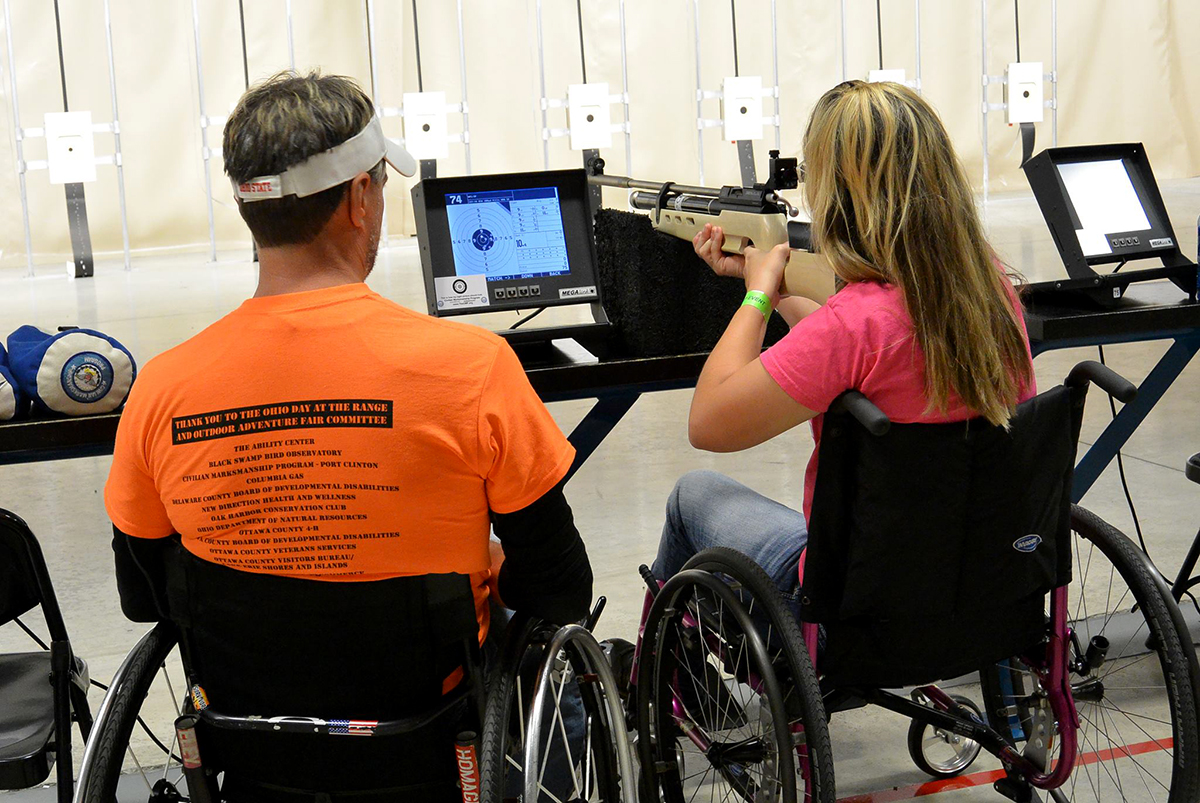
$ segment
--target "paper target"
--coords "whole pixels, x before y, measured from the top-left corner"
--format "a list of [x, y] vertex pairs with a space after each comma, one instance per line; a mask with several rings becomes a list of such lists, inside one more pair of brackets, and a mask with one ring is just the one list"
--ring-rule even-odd
[[507, 202], [499, 201], [447, 207], [456, 271], [457, 275], [511, 275], [517, 271], [516, 254], [517, 245], [513, 229], [512, 213]]

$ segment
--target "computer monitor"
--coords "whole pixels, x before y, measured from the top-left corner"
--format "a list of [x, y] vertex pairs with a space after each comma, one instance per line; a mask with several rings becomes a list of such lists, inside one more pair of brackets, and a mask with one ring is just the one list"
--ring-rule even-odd
[[1169, 258], [1178, 253], [1178, 244], [1143, 146], [1130, 143], [1046, 149], [1024, 165], [1027, 176], [1054, 239], [1071, 275], [1089, 275], [1086, 266], [1155, 257]]
[[[1191, 296], [1196, 293], [1196, 266], [1182, 254], [1143, 146], [1135, 143], [1049, 148], [1026, 162], [1024, 170], [1071, 280], [1044, 283], [1058, 289], [1084, 291], [1102, 304], [1119, 300], [1131, 282], [1168, 278]], [[1161, 259], [1161, 266], [1099, 273], [1092, 267], [1115, 262], [1122, 268], [1125, 263], [1152, 258]]]
[[429, 313], [437, 317], [501, 310], [599, 302], [595, 250], [586, 173], [584, 169], [424, 179], [412, 191]]

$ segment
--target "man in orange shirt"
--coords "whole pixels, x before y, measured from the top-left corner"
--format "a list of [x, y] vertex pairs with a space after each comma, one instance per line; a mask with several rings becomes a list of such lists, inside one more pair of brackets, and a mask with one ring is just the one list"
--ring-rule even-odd
[[[488, 597], [498, 594], [508, 606], [558, 623], [581, 619], [591, 599], [592, 570], [561, 488], [575, 452], [534, 393], [511, 347], [490, 332], [412, 312], [377, 295], [363, 283], [373, 266], [380, 236], [387, 162], [407, 176], [416, 172], [412, 157], [384, 137], [370, 100], [351, 80], [336, 76], [282, 74], [248, 91], [226, 123], [222, 154], [244, 218], [259, 248], [259, 283], [253, 298], [194, 337], [147, 363], [134, 385], [120, 423], [104, 501], [114, 526], [119, 586], [126, 616], [143, 621], [163, 618], [163, 544], [176, 533], [192, 556], [238, 570], [335, 582], [368, 581], [428, 573], [464, 573], [473, 577], [481, 640], [488, 629]], [[488, 538], [493, 527], [507, 559]]]

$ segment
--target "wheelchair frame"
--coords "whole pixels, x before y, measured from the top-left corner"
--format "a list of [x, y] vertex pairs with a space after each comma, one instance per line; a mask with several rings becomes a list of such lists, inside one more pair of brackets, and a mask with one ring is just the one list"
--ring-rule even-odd
[[[1050, 611], [1043, 653], [1022, 655], [1019, 659], [1038, 677], [1053, 721], [1058, 723], [1058, 757], [1052, 768], [1043, 767], [1022, 752], [998, 730], [979, 720], [975, 713], [933, 684], [915, 687], [912, 699], [878, 688], [834, 687], [832, 693], [882, 707], [918, 723], [971, 739], [1000, 760], [1006, 775], [995, 783], [996, 790], [1015, 800], [1030, 800], [1029, 787], [1054, 793], [1070, 778], [1077, 766], [1080, 721], [1070, 677], [1072, 671], [1088, 674], [1091, 655], [1080, 648], [1077, 633], [1068, 620], [1068, 584], [1050, 589]], [[1064, 384], [1078, 388], [1093, 383], [1122, 402], [1129, 402], [1137, 392], [1133, 385], [1100, 363], [1084, 362], [1074, 367]], [[637, 688], [647, 622], [652, 619], [656, 598], [678, 577], [704, 573], [695, 569], [682, 571], [664, 583], [656, 579], [644, 565], [640, 570], [648, 588], [634, 647], [630, 683], [637, 694], [651, 693]], [[837, 401], [873, 435], [883, 435], [891, 424], [885, 415], [861, 393], [848, 392]], [[805, 649], [813, 667], [819, 672], [818, 655], [819, 624], [802, 620], [800, 624]], [[677, 686], [672, 685], [672, 713], [682, 723], [684, 716]], [[1148, 571], [1164, 598], [1170, 598], [1170, 590], [1151, 564]], [[1177, 610], [1172, 615], [1177, 630], [1183, 626]], [[1073, 661], [1069, 655], [1073, 645], [1080, 655]], [[748, 685], [757, 690], [755, 677], [748, 677]], [[648, 773], [644, 779], [648, 788], [654, 788]], [[1019, 730], [1006, 721], [1001, 726], [1015, 731]], [[1191, 685], [1196, 686], [1196, 673], [1193, 667]], [[803, 730], [803, 726], [793, 726], [793, 731]], [[929, 705], [916, 701], [923, 697]], [[1097, 665], [1105, 659], [1101, 653]]]
[[[220, 729], [274, 733], [313, 734], [325, 737], [348, 736], [386, 736], [406, 733], [422, 727], [465, 700], [473, 700], [477, 719], [482, 729], [484, 696], [482, 662], [475, 667], [466, 667], [464, 681], [432, 710], [401, 719], [388, 721], [344, 720], [299, 716], [243, 717], [225, 715], [205, 703], [194, 689], [179, 716], [187, 714]], [[554, 657], [569, 642], [577, 645], [585, 658], [588, 677], [601, 685], [608, 717], [615, 723], [624, 724], [624, 713], [619, 697], [614, 673], [590, 629], [603, 606], [603, 597], [584, 626], [568, 624], [555, 631], [539, 664], [534, 689], [533, 706], [527, 726], [531, 743], [536, 744], [542, 727], [541, 719], [554, 685], [548, 678], [554, 669]], [[114, 702], [136, 681], [147, 651], [167, 653], [178, 644], [176, 629], [169, 623], [160, 623], [145, 634], [123, 660], [97, 713], [91, 739], [87, 740], [73, 799], [77, 803], [100, 803], [94, 795], [106, 779], [96, 776], [100, 737], [114, 714]], [[635, 778], [628, 737], [623, 727], [614, 728], [616, 754], [620, 778]], [[525, 757], [526, 799], [537, 800], [540, 752], [530, 749]], [[472, 799], [479, 800], [478, 789], [483, 787], [481, 776], [483, 762], [476, 744], [474, 778], [477, 788]], [[220, 795], [213, 789], [193, 790], [193, 800], [220, 800]], [[624, 803], [634, 803], [633, 786], [625, 783]], [[131, 719], [139, 714], [137, 709], [121, 713]], [[185, 758], [184, 777], [192, 785]], [[162, 639], [170, 639], [170, 645], [163, 645]], [[460, 780], [467, 780], [460, 772]]]

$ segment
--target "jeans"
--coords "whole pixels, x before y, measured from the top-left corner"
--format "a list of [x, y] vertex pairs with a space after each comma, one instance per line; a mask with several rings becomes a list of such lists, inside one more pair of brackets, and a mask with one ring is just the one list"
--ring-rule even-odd
[[729, 547], [749, 557], [763, 569], [781, 591], [788, 606], [794, 612], [798, 610], [799, 598], [798, 562], [808, 537], [806, 521], [801, 513], [766, 497], [719, 473], [711, 471], [693, 471], [680, 478], [668, 499], [665, 523], [657, 556], [651, 571], [660, 580], [665, 580], [678, 572], [689, 559], [702, 550], [717, 546]]

